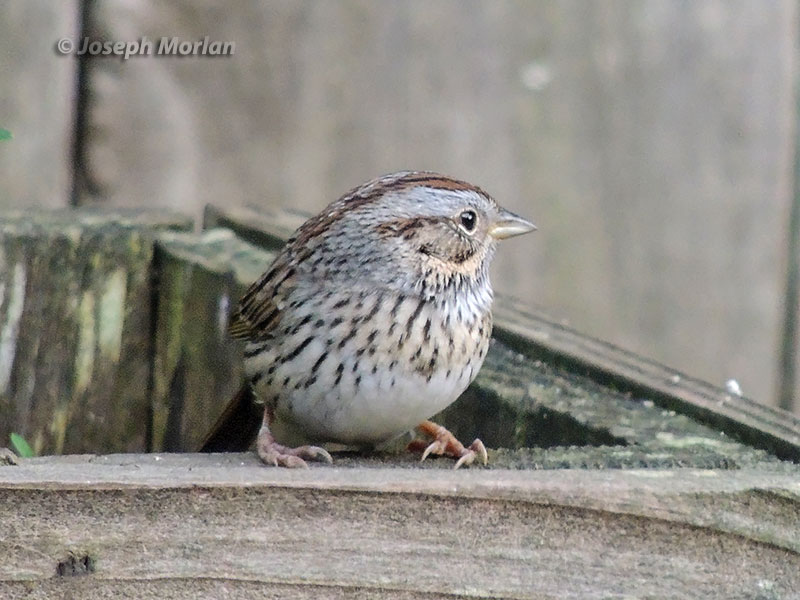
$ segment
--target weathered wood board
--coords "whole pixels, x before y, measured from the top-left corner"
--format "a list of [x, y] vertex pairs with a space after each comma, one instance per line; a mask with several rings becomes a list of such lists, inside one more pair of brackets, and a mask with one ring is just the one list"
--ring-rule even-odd
[[532, 359], [540, 360], [573, 373], [583, 374], [607, 388], [623, 391], [627, 394], [642, 399], [646, 398], [662, 408], [678, 412], [752, 446], [763, 449], [783, 459], [800, 462], [800, 418], [783, 410], [773, 408], [700, 380], [694, 379], [658, 363], [607, 343], [587, 336], [551, 321], [545, 316], [527, 311], [519, 301], [499, 296], [494, 307], [496, 325], [493, 336]]
[[152, 411], [153, 417], [151, 451], [184, 451], [198, 448], [228, 401], [243, 382], [241, 348], [227, 333], [229, 314], [250, 283], [260, 275], [271, 261], [273, 255], [242, 242], [228, 229], [212, 229], [201, 234], [173, 232], [162, 232], [157, 235], [155, 266], [159, 282], [154, 326]]
[[152, 306], [152, 228], [189, 228], [188, 219], [169, 213], [92, 209], [55, 211], [9, 211], [0, 213], [0, 438], [5, 442], [12, 431], [24, 436], [38, 453], [72, 453], [98, 450], [145, 451], [150, 408], [148, 387], [150, 370]]
[[265, 468], [251, 455], [73, 456], [23, 460], [19, 466], [0, 467], [0, 596], [33, 598], [79, 596], [87, 599], [113, 596], [200, 598], [223, 596], [293, 598], [598, 598], [619, 597], [740, 598], [796, 598], [800, 583], [800, 479], [796, 470], [788, 474], [761, 469], [726, 472], [687, 469], [616, 471], [559, 470], [555, 471], [449, 470], [445, 461], [433, 461], [427, 470], [401, 465], [390, 468], [352, 458], [336, 467], [318, 466], [305, 471]]
[[[673, 378], [673, 372], [498, 301], [496, 336], [479, 377], [458, 402], [436, 417], [462, 439], [483, 438], [489, 448], [489, 467], [452, 472], [449, 459], [420, 462], [407, 452], [363, 456], [350, 452], [334, 453], [334, 465], [315, 465], [303, 472], [263, 467], [254, 454], [66, 456], [19, 460], [0, 469], [0, 597], [151, 595], [155, 597], [388, 597], [606, 598], [615, 596], [738, 597], [790, 598], [800, 586], [800, 465], [779, 458], [797, 458], [800, 428], [790, 417], [740, 398], [724, 398], [714, 386]], [[239, 294], [264, 269], [297, 215], [256, 216], [208, 209], [205, 225], [228, 225], [195, 233], [156, 230], [146, 237], [138, 225], [165, 226], [164, 217], [133, 217], [134, 223], [83, 211], [37, 219], [36, 227], [18, 216], [4, 221], [3, 251], [20, 263], [15, 247], [46, 257], [39, 277], [65, 282], [114, 281], [103, 265], [121, 269], [134, 233], [139, 234], [148, 284], [148, 321], [120, 334], [151, 340], [125, 393], [143, 389], [153, 404], [125, 418], [129, 437], [149, 430], [153, 447], [184, 450], [199, 442], [239, 383], [239, 349], [224, 335], [229, 311]], [[69, 428], [96, 444], [95, 433], [116, 433], [81, 403]], [[58, 306], [59, 322], [72, 322], [59, 293], [41, 295]], [[1, 296], [0, 314], [15, 315], [16, 291]], [[80, 279], [71, 274], [73, 260], [93, 258]], [[75, 345], [54, 356], [80, 357], [80, 334]], [[750, 435], [709, 427], [731, 422]], [[71, 388], [55, 388], [66, 399], [74, 398]], [[258, 246], [238, 239], [237, 230]]]
[[[143, 226], [189, 226], [182, 218], [85, 210], [35, 215], [8, 212], [3, 221], [2, 359], [4, 437], [12, 430], [29, 438], [37, 452], [142, 449], [195, 451], [241, 382], [241, 347], [226, 335], [227, 317], [243, 291], [270, 263], [271, 253], [237, 238], [230, 229], [214, 229], [200, 234], [164, 231], [145, 234]], [[479, 436], [492, 448], [527, 448], [531, 466], [651, 466], [740, 467], [764, 461], [766, 454], [797, 461], [800, 454], [800, 424], [794, 418], [681, 376], [660, 366], [581, 335], [498, 298], [496, 336], [486, 364], [473, 386], [456, 404], [436, 417], [466, 441]], [[206, 224], [227, 225], [268, 249], [279, 246], [299, 216], [282, 212], [275, 215], [207, 209]]]
[[43, 207], [68, 207], [71, 201], [74, 163], [73, 147], [76, 129], [78, 63], [73, 57], [60, 55], [55, 49], [59, 38], [74, 39], [78, 32], [80, 12], [78, 0], [51, 2], [47, 0], [32, 0], [21, 2], [3, 2], [0, 6], [0, 85], [3, 91], [0, 98], [0, 128], [10, 131], [14, 139], [0, 142], [0, 209]]
[[497, 290], [555, 310], [578, 329], [717, 384], [736, 377], [749, 397], [774, 404], [784, 279], [786, 217], [790, 200], [797, 7], [793, 0], [711, 0], [699, 3], [606, 1], [602, 3], [504, 0], [465, 6], [457, 1], [238, 3], [222, 16], [213, 0], [166, 5], [150, 0], [134, 3], [97, 2], [91, 5], [96, 34], [115, 41], [168, 36], [236, 42], [232, 57], [142, 57], [131, 60], [89, 60], [91, 104], [87, 117], [87, 168], [99, 193], [83, 199], [125, 205], [143, 202], [197, 210], [209, 202], [295, 207], [312, 213], [367, 178], [404, 168], [434, 169], [478, 183], [508, 207], [532, 218], [541, 227], [537, 235], [511, 242], [500, 252], [494, 271]]

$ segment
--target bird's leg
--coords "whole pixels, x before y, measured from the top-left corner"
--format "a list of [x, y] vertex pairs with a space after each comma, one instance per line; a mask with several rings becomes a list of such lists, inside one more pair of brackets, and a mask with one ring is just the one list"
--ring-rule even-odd
[[273, 417], [272, 411], [268, 405], [265, 410], [261, 428], [256, 441], [258, 455], [263, 462], [268, 465], [292, 468], [309, 468], [304, 460], [317, 460], [332, 463], [332, 458], [328, 452], [322, 448], [315, 446], [303, 446], [292, 448], [278, 444], [275, 440], [269, 427]]
[[476, 457], [480, 457], [485, 466], [488, 462], [488, 455], [484, 445], [479, 439], [474, 440], [467, 448], [457, 440], [446, 428], [431, 421], [424, 421], [416, 429], [434, 440], [430, 443], [420, 440], [412, 441], [407, 448], [412, 451], [424, 448], [421, 461], [425, 460], [430, 454], [451, 456], [458, 459], [453, 469], [457, 469], [463, 465], [469, 465], [473, 463]]

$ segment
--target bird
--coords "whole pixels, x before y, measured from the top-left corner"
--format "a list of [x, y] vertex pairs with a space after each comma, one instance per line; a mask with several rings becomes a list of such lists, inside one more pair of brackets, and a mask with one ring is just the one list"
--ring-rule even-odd
[[[261, 277], [244, 293], [229, 322], [230, 336], [244, 341], [244, 371], [247, 383], [232, 404], [254, 397], [265, 405], [256, 441], [257, 454], [267, 466], [308, 467], [307, 461], [333, 462], [329, 452], [319, 444], [335, 443], [362, 449], [375, 449], [415, 429], [430, 440], [409, 445], [423, 450], [421, 461], [434, 454], [455, 457], [455, 469], [489, 457], [479, 438], [465, 448], [448, 430], [428, 419], [455, 401], [476, 377], [488, 350], [492, 328], [493, 291], [488, 273], [498, 241], [536, 230], [533, 223], [499, 206], [490, 195], [470, 183], [429, 171], [401, 171], [373, 179], [349, 191], [297, 229]], [[230, 406], [219, 421], [230, 417]]]

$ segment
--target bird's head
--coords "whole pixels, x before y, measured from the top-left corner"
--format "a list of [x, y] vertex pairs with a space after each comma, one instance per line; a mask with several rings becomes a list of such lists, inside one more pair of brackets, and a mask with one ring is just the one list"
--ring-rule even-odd
[[420, 292], [421, 286], [431, 293], [439, 291], [454, 281], [477, 282], [480, 278], [488, 286], [487, 270], [493, 256], [497, 241], [536, 230], [531, 222], [499, 206], [492, 197], [476, 186], [431, 172], [399, 172], [370, 181], [348, 193], [301, 227], [292, 241], [298, 253], [330, 257], [316, 266], [319, 275], [336, 280], [355, 280]]

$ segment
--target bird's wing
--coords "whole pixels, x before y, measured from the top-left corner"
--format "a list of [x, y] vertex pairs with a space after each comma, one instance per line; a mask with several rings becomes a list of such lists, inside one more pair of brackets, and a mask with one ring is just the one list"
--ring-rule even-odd
[[295, 270], [288, 266], [288, 257], [283, 253], [276, 258], [272, 265], [248, 290], [242, 298], [231, 320], [229, 327], [229, 333], [233, 338], [255, 340], [268, 338], [276, 328], [281, 319], [288, 297], [295, 286], [296, 280]]

